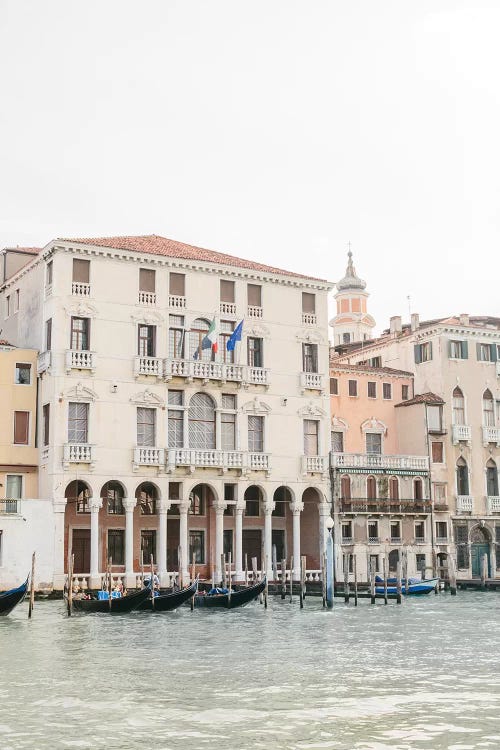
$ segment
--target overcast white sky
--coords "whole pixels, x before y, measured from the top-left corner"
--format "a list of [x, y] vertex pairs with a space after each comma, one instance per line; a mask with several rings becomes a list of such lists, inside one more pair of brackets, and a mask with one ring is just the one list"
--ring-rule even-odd
[[55, 237], [154, 233], [336, 281], [345, 273], [347, 243], [350, 239], [358, 272], [368, 283], [371, 310], [382, 328], [393, 313], [408, 316], [408, 294], [413, 310], [426, 317], [457, 312], [499, 315], [500, 239], [500, 3], [496, 0], [197, 0], [83, 0], [0, 0], [0, 245], [43, 245]]

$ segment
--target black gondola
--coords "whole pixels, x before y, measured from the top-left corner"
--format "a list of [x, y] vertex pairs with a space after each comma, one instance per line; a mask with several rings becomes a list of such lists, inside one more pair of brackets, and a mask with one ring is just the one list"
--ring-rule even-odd
[[266, 579], [265, 577], [255, 585], [235, 591], [231, 591], [231, 596], [227, 593], [215, 594], [199, 594], [195, 595], [195, 607], [218, 608], [225, 608], [230, 609], [243, 606], [257, 598], [264, 590], [266, 586]]
[[150, 595], [150, 589], [146, 587], [138, 591], [131, 593], [121, 597], [113, 597], [111, 599], [88, 599], [72, 598], [72, 606], [75, 611], [89, 613], [98, 613], [121, 614], [128, 613], [138, 608]]
[[14, 608], [18, 604], [23, 600], [26, 595], [28, 588], [28, 584], [29, 576], [22, 585], [18, 587], [2, 593], [0, 593], [0, 616], [8, 615]]
[[193, 583], [179, 591], [167, 594], [161, 594], [154, 598], [154, 602], [150, 597], [136, 608], [142, 611], [148, 611], [163, 612], [175, 610], [190, 599], [196, 594], [198, 583], [197, 579]]

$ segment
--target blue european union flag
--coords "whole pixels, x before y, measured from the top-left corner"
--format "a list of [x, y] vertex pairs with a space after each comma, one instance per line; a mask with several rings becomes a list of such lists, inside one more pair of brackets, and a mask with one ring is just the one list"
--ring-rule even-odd
[[241, 341], [242, 337], [243, 319], [237, 326], [229, 338], [227, 342], [226, 347], [228, 351], [234, 351], [237, 341]]

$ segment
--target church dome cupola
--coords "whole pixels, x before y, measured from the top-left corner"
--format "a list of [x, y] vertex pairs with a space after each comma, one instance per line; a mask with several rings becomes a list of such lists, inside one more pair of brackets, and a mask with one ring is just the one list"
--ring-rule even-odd
[[334, 336], [334, 346], [349, 344], [369, 340], [372, 336], [375, 322], [372, 316], [368, 313], [367, 302], [369, 295], [366, 289], [367, 283], [357, 275], [353, 262], [353, 257], [349, 242], [348, 261], [345, 276], [336, 283], [337, 290], [335, 295], [337, 314], [330, 322]]
[[352, 260], [352, 253], [349, 249], [348, 256], [348, 263], [345, 276], [341, 280], [337, 282], [336, 286], [338, 291], [355, 290], [364, 290], [366, 287], [366, 281], [358, 277]]

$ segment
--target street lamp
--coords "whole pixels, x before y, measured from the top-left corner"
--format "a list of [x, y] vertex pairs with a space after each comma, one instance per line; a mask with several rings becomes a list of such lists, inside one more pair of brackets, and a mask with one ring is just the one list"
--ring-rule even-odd
[[326, 527], [328, 531], [328, 534], [326, 542], [326, 599], [328, 608], [333, 608], [334, 590], [334, 551], [332, 531], [334, 526], [334, 521], [330, 516], [326, 521]]

